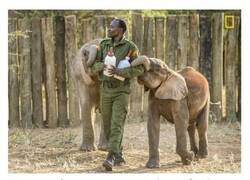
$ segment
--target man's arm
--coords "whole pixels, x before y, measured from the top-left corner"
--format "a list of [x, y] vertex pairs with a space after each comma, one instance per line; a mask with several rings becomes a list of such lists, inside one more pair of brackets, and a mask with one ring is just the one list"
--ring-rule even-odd
[[122, 69], [116, 69], [114, 73], [125, 78], [129, 78], [129, 79], [139, 76], [143, 74], [145, 70], [144, 71], [144, 66], [142, 65], [137, 65], [139, 66], [130, 67]]
[[[125, 78], [133, 78], [143, 74], [144, 72], [144, 66], [142, 65], [137, 65], [139, 66], [125, 68], [123, 69], [118, 69], [114, 70], [117, 72], [115, 72], [116, 74]], [[136, 45], [132, 42], [131, 43], [131, 48], [130, 46], [131, 53], [130, 58], [130, 62], [134, 61], [138, 56], [139, 54], [139, 50]]]
[[91, 68], [91, 69], [94, 74], [98, 74], [101, 70], [102, 72], [104, 68], [104, 63], [100, 60], [102, 60], [102, 55], [101, 44], [100, 44], [97, 51], [96, 60], [92, 67]]

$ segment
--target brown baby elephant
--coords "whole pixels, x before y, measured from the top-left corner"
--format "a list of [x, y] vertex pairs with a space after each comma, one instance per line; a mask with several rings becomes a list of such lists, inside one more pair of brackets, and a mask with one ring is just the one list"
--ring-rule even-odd
[[[165, 63], [158, 59], [152, 58], [148, 58], [145, 56], [141, 56], [132, 62], [132, 66], [143, 64], [146, 70], [144, 74], [138, 77], [138, 82], [144, 85], [146, 89], [150, 89], [149, 98], [149, 106], [147, 127], [149, 143], [149, 159], [145, 167], [151, 168], [160, 167], [159, 156], [159, 143], [160, 121], [160, 116], [165, 117], [169, 122], [174, 123], [175, 127], [177, 143], [176, 148], [176, 152], [181, 158], [183, 164], [186, 165], [190, 164], [195, 155], [201, 158], [205, 158], [208, 154], [207, 131], [208, 126], [209, 104], [210, 95], [209, 92], [209, 86], [205, 77], [200, 73], [191, 67], [187, 67], [177, 72], [169, 68]], [[187, 131], [189, 134], [191, 151], [188, 151], [187, 146]], [[195, 137], [196, 129], [198, 130], [199, 140], [199, 145], [198, 147]]]
[[[75, 56], [70, 63], [70, 68], [72, 76], [71, 77], [77, 91], [77, 97], [79, 97], [81, 107], [82, 127], [83, 131], [82, 132], [82, 141], [81, 150], [86, 151], [91, 151], [96, 149], [95, 141], [94, 122], [95, 124], [96, 115], [95, 111], [99, 108], [100, 94], [99, 88], [100, 84], [95, 75], [91, 73], [90, 68], [95, 61], [98, 46], [102, 39], [97, 39], [86, 43], [79, 49]], [[107, 145], [107, 141], [104, 135], [103, 124], [101, 126], [101, 130], [100, 134], [99, 139], [98, 149], [105, 150]], [[102, 120], [101, 123], [102, 124]]]

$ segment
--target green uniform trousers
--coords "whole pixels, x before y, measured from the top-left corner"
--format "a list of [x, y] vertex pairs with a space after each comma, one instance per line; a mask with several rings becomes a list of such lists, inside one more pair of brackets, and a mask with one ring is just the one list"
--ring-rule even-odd
[[123, 87], [122, 87], [114, 89], [110, 89], [103, 87], [103, 90], [101, 87], [101, 111], [104, 127], [104, 132], [108, 141], [108, 145], [107, 150], [110, 152], [119, 153], [121, 150], [121, 145], [123, 137], [124, 127], [126, 117], [127, 113], [129, 94], [128, 92], [124, 91], [119, 91], [123, 89]]

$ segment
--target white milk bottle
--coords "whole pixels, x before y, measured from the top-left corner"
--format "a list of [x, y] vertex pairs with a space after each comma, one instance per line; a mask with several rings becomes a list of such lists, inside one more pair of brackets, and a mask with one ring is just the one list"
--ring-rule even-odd
[[[111, 47], [107, 55], [104, 60], [104, 64], [108, 67], [106, 68], [111, 68], [111, 66], [116, 67], [116, 57], [115, 57], [113, 52], [113, 48]], [[104, 75], [109, 77], [113, 76], [111, 74], [107, 72], [107, 70], [103, 71]]]

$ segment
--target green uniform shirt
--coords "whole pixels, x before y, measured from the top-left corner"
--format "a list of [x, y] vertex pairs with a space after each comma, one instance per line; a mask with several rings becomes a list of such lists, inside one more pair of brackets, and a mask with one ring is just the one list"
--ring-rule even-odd
[[108, 77], [104, 75], [103, 76], [104, 60], [107, 55], [107, 54], [111, 47], [113, 47], [114, 56], [116, 57], [116, 66], [118, 65], [120, 61], [124, 59], [128, 55], [129, 51], [131, 51], [130, 58], [130, 63], [135, 59], [138, 57], [138, 49], [134, 43], [128, 40], [124, 37], [121, 41], [116, 44], [112, 42], [111, 38], [104, 39], [100, 44], [97, 53], [96, 60], [93, 66], [92, 67], [92, 71], [96, 74], [98, 75], [98, 79], [103, 82], [106, 81], [119, 84], [124, 84], [124, 86], [128, 86], [129, 88], [129, 79], [140, 75], [144, 73], [144, 69], [143, 65], [136, 66], [134, 67], [130, 67], [122, 69], [119, 70], [118, 75], [124, 77], [125, 81], [123, 82], [113, 77]]

